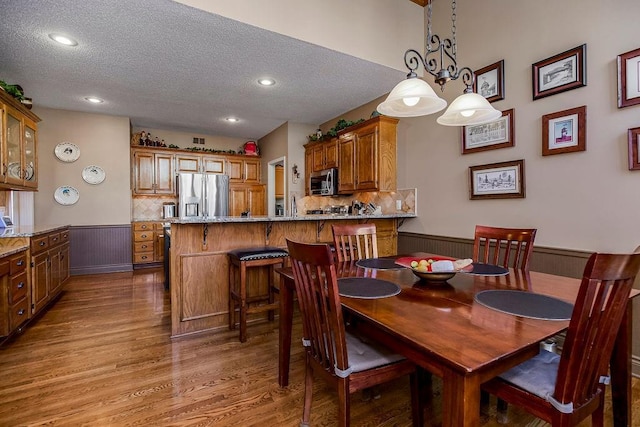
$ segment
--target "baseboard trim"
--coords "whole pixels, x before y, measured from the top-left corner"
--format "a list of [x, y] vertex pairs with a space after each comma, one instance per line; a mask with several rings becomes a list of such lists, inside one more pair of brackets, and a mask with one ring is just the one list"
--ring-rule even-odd
[[635, 378], [640, 378], [640, 357], [636, 356], [637, 355], [632, 355], [631, 361], [632, 367], [631, 372], [632, 370], [632, 376], [637, 377]]
[[133, 271], [133, 267], [131, 263], [127, 264], [107, 265], [93, 266], [89, 266], [74, 268], [69, 269], [72, 276], [79, 275], [86, 275], [106, 273], [125, 272]]

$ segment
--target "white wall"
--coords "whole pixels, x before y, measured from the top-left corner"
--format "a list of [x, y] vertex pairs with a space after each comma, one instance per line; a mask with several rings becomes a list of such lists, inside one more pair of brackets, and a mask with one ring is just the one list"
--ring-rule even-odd
[[[616, 108], [616, 55], [640, 47], [640, 27], [636, 24], [640, 11], [640, 2], [633, 0], [610, 2], [583, 0], [520, 2], [487, 0], [480, 2], [458, 2], [458, 61], [475, 70], [500, 60], [505, 59], [505, 99], [493, 104], [499, 110], [515, 109], [516, 147], [461, 155], [460, 129], [440, 126], [435, 121], [438, 114], [420, 118], [401, 119], [398, 132], [398, 188], [418, 187], [418, 218], [404, 223], [403, 231], [472, 238], [475, 224], [539, 228], [535, 243], [542, 246], [592, 251], [632, 251], [640, 242], [640, 228], [638, 224], [640, 172], [627, 170], [627, 129], [640, 126], [640, 107]], [[532, 97], [531, 67], [533, 63], [583, 44], [587, 43], [587, 86], [534, 101]], [[469, 201], [468, 167], [517, 159], [525, 159], [526, 199]], [[587, 151], [542, 157], [541, 115], [587, 105]], [[462, 83], [457, 81], [448, 83], [443, 96], [450, 102], [463, 91]], [[435, 2], [433, 16], [438, 19], [450, 18], [450, 5], [445, 2]], [[450, 21], [434, 27], [441, 36], [450, 35]]]
[[[73, 225], [117, 225], [130, 223], [131, 215], [131, 201], [129, 150], [130, 139], [128, 118], [33, 107], [33, 111], [43, 120], [38, 125], [38, 163], [39, 177], [38, 190], [35, 194], [35, 224], [42, 225], [68, 224]], [[56, 188], [63, 185], [73, 186], [79, 191], [80, 197], [76, 205], [62, 206], [55, 202], [53, 196]], [[80, 158], [74, 162], [66, 163], [58, 160], [54, 153], [55, 145], [64, 141], [76, 144], [80, 150]], [[90, 165], [100, 166], [106, 173], [105, 181], [97, 185], [88, 184], [82, 178], [82, 169]]]
[[320, 1], [274, 0], [265, 1], [259, 0], [175, 0], [181, 3], [262, 28], [341, 52], [366, 60], [398, 69], [404, 69], [403, 51], [412, 46], [423, 46], [423, 22], [422, 7], [407, 0], [326, 0]]

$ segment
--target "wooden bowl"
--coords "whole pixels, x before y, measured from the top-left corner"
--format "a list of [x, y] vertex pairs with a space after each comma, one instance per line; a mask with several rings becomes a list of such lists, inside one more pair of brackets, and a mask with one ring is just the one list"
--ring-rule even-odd
[[422, 281], [430, 283], [445, 283], [449, 279], [455, 276], [456, 272], [421, 272], [416, 270], [412, 268], [413, 274], [418, 277]]

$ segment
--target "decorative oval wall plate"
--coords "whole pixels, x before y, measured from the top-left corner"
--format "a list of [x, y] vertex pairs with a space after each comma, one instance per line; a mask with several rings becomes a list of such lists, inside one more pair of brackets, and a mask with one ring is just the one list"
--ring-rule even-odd
[[82, 173], [82, 177], [84, 181], [90, 184], [95, 185], [102, 183], [105, 179], [106, 175], [104, 171], [101, 167], [94, 165], [89, 165], [83, 169]]
[[54, 194], [54, 198], [59, 204], [64, 205], [72, 205], [76, 203], [79, 198], [79, 194], [78, 190], [73, 187], [69, 186], [60, 186], [55, 190]]
[[79, 158], [80, 154], [80, 150], [78, 146], [72, 143], [68, 142], [63, 142], [58, 144], [55, 148], [54, 152], [57, 158], [64, 162], [74, 162]]

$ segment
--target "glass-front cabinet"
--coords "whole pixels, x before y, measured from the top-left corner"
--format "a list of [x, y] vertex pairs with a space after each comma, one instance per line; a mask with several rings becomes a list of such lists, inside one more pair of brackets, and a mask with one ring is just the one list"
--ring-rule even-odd
[[0, 104], [2, 137], [0, 135], [0, 152], [1, 168], [0, 187], [15, 189], [25, 189], [32, 190], [37, 189], [37, 125], [38, 117], [23, 107], [17, 102], [4, 93], [0, 93]]

